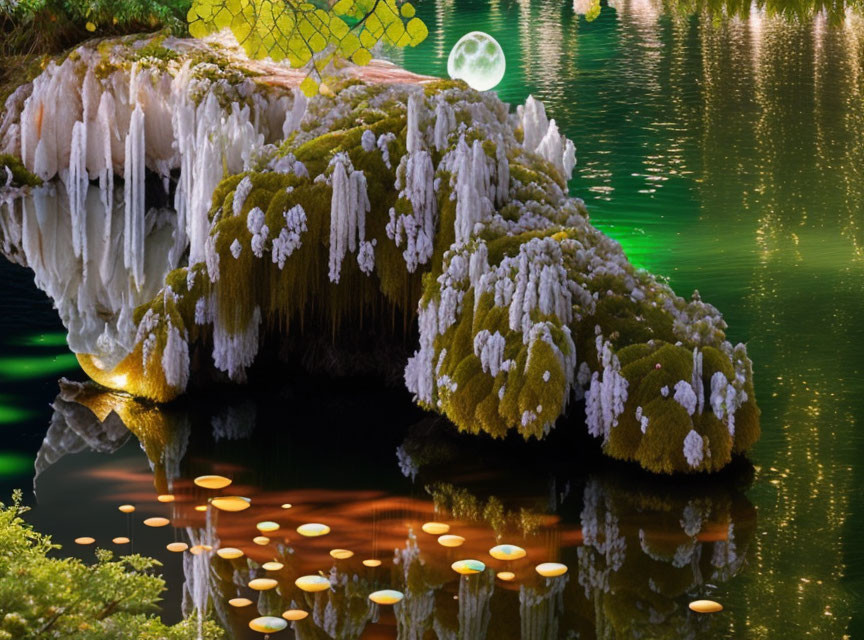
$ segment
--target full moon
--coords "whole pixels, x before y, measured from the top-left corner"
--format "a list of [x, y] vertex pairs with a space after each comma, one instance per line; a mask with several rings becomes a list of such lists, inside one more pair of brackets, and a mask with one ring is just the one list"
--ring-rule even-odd
[[486, 33], [477, 31], [466, 34], [458, 41], [451, 51], [448, 60], [448, 73], [451, 78], [464, 80], [472, 88], [479, 91], [487, 91], [498, 85], [504, 77], [506, 66], [504, 53], [498, 42]]

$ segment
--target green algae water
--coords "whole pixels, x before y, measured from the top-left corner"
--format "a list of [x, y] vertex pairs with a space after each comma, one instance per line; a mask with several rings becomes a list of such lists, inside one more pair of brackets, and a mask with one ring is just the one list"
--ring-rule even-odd
[[[376, 420], [359, 418], [364, 403], [338, 395], [303, 403], [313, 393], [299, 381], [262, 399], [229, 401], [225, 407], [166, 410], [165, 464], [176, 466], [171, 487], [164, 466], [149, 464], [136, 440], [110, 439], [112, 432], [75, 420], [75, 410], [56, 399], [56, 375], [75, 375], [75, 361], [56, 341], [57, 327], [43, 297], [26, 289], [27, 271], [3, 262], [0, 421], [6, 450], [0, 453], [0, 487], [31, 486], [33, 458], [50, 422], [79, 438], [62, 460], [43, 448], [34, 521], [70, 549], [76, 536], [126, 534], [116, 503], [148, 500], [157, 516], [154, 488], [190, 497], [176, 513], [192, 528], [190, 480], [199, 473], [235, 471], [270, 503], [316, 504], [290, 522], [320, 521], [370, 534], [332, 540], [326, 548], [366, 544], [370, 554], [405, 546], [404, 522], [434, 517], [430, 504], [447, 505], [469, 542], [491, 535], [473, 516], [491, 509], [489, 519], [505, 527], [508, 511], [548, 509], [560, 522], [520, 540], [533, 556], [554, 549], [571, 570], [559, 626], [532, 637], [856, 638], [864, 633], [864, 499], [864, 438], [861, 431], [864, 347], [864, 117], [864, 20], [851, 16], [836, 25], [819, 18], [793, 23], [754, 14], [747, 19], [669, 18], [648, 1], [617, 1], [589, 24], [567, 2], [426, 0], [417, 7], [431, 34], [426, 42], [393, 58], [411, 70], [443, 77], [450, 49], [467, 31], [482, 30], [497, 38], [507, 57], [507, 73], [497, 92], [515, 105], [531, 94], [545, 102], [548, 114], [577, 146], [578, 163], [569, 188], [586, 202], [593, 222], [621, 243], [633, 263], [664, 276], [682, 296], [694, 290], [725, 313], [731, 341], [746, 341], [754, 363], [757, 396], [762, 412], [762, 437], [751, 454], [753, 480], [724, 475], [707, 484], [684, 479], [655, 485], [616, 466], [597, 473], [583, 457], [559, 452], [546, 469], [547, 450], [487, 452], [481, 444], [435, 437], [403, 397], [374, 396], [377, 406], [394, 405]], [[163, 551], [173, 534], [144, 532], [137, 528], [136, 548], [161, 558], [169, 576], [167, 615], [178, 615], [184, 582], [193, 583], [178, 558]], [[433, 559], [420, 587], [437, 588], [454, 557], [438, 555], [423, 547]], [[705, 595], [724, 604], [723, 613], [700, 617], [682, 613], [688, 601]], [[696, 511], [706, 523], [694, 544], [669, 533]], [[462, 591], [438, 590], [434, 604], [443, 621], [435, 637], [447, 636], [446, 614]], [[501, 606], [492, 607], [489, 637], [502, 638], [514, 621]], [[301, 432], [342, 428], [350, 422], [352, 436], [337, 444]], [[396, 626], [385, 611], [375, 637], [396, 637]], [[592, 534], [597, 517], [620, 524], [605, 537]], [[252, 519], [236, 523], [238, 537], [255, 535]], [[159, 439], [128, 423], [146, 448]], [[276, 433], [286, 425], [297, 432], [290, 441]], [[447, 457], [452, 446], [469, 448], [469, 453]], [[361, 435], [385, 422], [373, 441]]]

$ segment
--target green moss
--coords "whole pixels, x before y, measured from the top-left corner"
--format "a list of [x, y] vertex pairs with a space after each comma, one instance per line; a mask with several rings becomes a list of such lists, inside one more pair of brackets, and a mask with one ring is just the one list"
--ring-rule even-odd
[[11, 174], [12, 178], [11, 186], [18, 187], [28, 186], [32, 187], [41, 186], [43, 182], [41, 178], [30, 172], [19, 159], [9, 154], [0, 154], [0, 184], [5, 184], [8, 177], [7, 169]]

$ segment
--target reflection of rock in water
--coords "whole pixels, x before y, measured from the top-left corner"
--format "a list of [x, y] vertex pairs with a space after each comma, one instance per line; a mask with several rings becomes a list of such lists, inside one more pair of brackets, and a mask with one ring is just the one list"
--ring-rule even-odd
[[151, 209], [145, 216], [144, 282], [136, 287], [122, 261], [124, 204], [121, 189], [115, 190], [112, 204], [104, 202], [104, 193], [94, 186], [88, 188], [84, 197], [85, 216], [77, 229], [71, 214], [67, 190], [50, 185], [34, 189], [18, 198], [0, 201], [0, 228], [4, 254], [31, 269], [37, 286], [51, 298], [68, 333], [68, 344], [75, 353], [98, 354], [106, 368], [111, 368], [130, 351], [135, 342], [136, 326], [132, 316], [135, 307], [151, 299], [161, 289], [166, 274], [174, 266], [169, 258], [177, 217], [171, 210]]

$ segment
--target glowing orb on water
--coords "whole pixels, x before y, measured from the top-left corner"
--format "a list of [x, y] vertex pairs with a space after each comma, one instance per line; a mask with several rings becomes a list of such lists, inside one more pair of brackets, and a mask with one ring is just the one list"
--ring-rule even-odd
[[449, 525], [445, 523], [435, 522], [427, 522], [421, 527], [424, 532], [431, 535], [440, 535], [448, 533], [450, 529]]
[[277, 523], [272, 521], [264, 521], [256, 524], [256, 528], [260, 531], [264, 533], [271, 532], [278, 530], [281, 526]]
[[262, 568], [267, 571], [279, 571], [284, 567], [283, 563], [275, 561], [270, 561], [272, 562], [267, 562], [262, 565]]
[[463, 575], [471, 575], [480, 573], [485, 570], [485, 564], [480, 561], [472, 559], [467, 559], [454, 562], [450, 567], [456, 572]]
[[274, 633], [282, 630], [287, 627], [287, 623], [284, 619], [271, 616], [264, 616], [253, 619], [249, 623], [249, 627], [254, 631], [265, 633]]
[[162, 527], [167, 526], [170, 522], [167, 518], [161, 517], [152, 517], [144, 520], [143, 523], [145, 526], [152, 527]]
[[445, 547], [455, 548], [460, 546], [465, 543], [465, 538], [457, 535], [442, 535], [437, 540], [439, 544]]
[[498, 572], [496, 576], [499, 579], [503, 581], [510, 581], [514, 580], [516, 576], [513, 572], [504, 571], [502, 572]]
[[565, 574], [569, 570], [565, 564], [549, 562], [551, 563], [542, 563], [535, 568], [538, 574], [544, 577], [557, 577]]
[[85, 536], [83, 537], [79, 537], [74, 540], [75, 543], [81, 545], [89, 545], [94, 543], [95, 539], [91, 537]]
[[295, 585], [303, 591], [312, 592], [317, 592], [329, 589], [331, 585], [330, 581], [326, 577], [315, 575], [306, 575], [295, 580]]
[[253, 538], [253, 542], [258, 545], [263, 546], [264, 546], [270, 543], [270, 538], [266, 536], [257, 536]]
[[171, 494], [162, 494], [157, 496], [157, 500], [162, 503], [170, 503], [175, 501], [175, 496]]
[[249, 498], [240, 496], [224, 496], [210, 499], [211, 504], [218, 509], [223, 511], [234, 512], [243, 511], [251, 506], [251, 501]]
[[200, 487], [208, 489], [221, 489], [229, 486], [232, 482], [232, 480], [223, 476], [215, 475], [205, 475], [194, 478], [194, 484]]
[[129, 538], [124, 536], [120, 536], [112, 539], [113, 544], [119, 544], [117, 545], [127, 544], [131, 541], [130, 540]]
[[224, 559], [234, 559], [242, 557], [245, 553], [243, 551], [237, 548], [231, 547], [227, 547], [216, 550], [218, 556]]
[[704, 613], [715, 613], [723, 610], [723, 606], [717, 602], [709, 600], [698, 600], [690, 603], [689, 608], [695, 612]]
[[166, 550], [177, 553], [185, 551], [189, 548], [187, 543], [183, 542], [173, 542], [166, 545]]
[[381, 590], [371, 593], [368, 599], [377, 604], [386, 605], [390, 605], [398, 603], [404, 598], [404, 594], [395, 590]]
[[381, 566], [382, 561], [377, 559], [367, 559], [362, 561], [362, 564], [367, 567], [373, 568]]
[[208, 511], [207, 510], [207, 505], [197, 505], [194, 507], [195, 511], [202, 512]]
[[252, 601], [247, 598], [239, 597], [237, 598], [233, 598], [228, 601], [228, 605], [235, 607], [243, 607], [251, 605]]
[[201, 553], [208, 552], [212, 550], [212, 545], [200, 544], [199, 545], [195, 545], [190, 548], [190, 552], [194, 555], [200, 555]]
[[499, 560], [515, 560], [523, 558], [527, 555], [525, 549], [515, 545], [503, 544], [493, 547], [489, 552], [490, 556]]
[[272, 589], [279, 585], [276, 580], [268, 578], [257, 578], [252, 580], [248, 584], [249, 588], [258, 591], [262, 591]]
[[488, 91], [500, 83], [504, 76], [506, 66], [505, 57], [502, 49], [496, 40], [486, 33], [476, 31], [467, 34], [458, 41], [451, 51], [448, 60], [448, 73], [451, 78], [464, 80], [472, 88], [479, 91]]
[[134, 512], [136, 508], [133, 505], [129, 504], [123, 504], [125, 505], [121, 505], [117, 508], [122, 512], [128, 514]]
[[346, 549], [334, 549], [329, 552], [331, 557], [338, 560], [347, 559], [353, 557], [354, 552]]
[[288, 503], [284, 503], [286, 504], [282, 504], [281, 507], [283, 509], [290, 509], [292, 508], [292, 504]]
[[296, 609], [290, 609], [282, 613], [282, 617], [287, 620], [292, 621], [296, 621], [305, 619], [309, 615], [307, 611]]
[[309, 523], [298, 526], [297, 531], [300, 535], [307, 537], [316, 537], [325, 535], [330, 533], [330, 527], [324, 524], [318, 523]]

